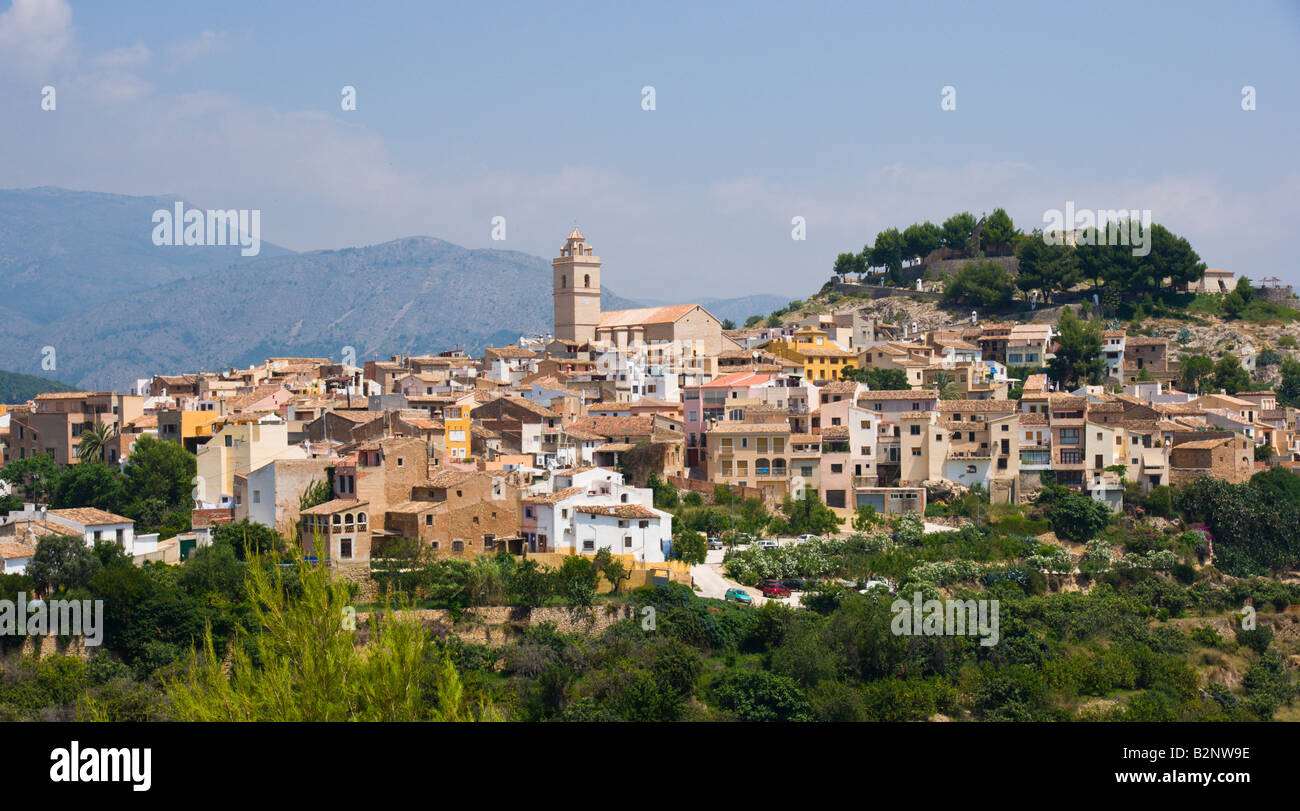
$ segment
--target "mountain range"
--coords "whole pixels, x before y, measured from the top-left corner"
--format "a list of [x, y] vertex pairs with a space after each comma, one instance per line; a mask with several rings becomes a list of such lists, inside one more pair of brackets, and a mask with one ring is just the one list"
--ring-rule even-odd
[[[365, 247], [295, 253], [263, 240], [258, 257], [242, 257], [239, 247], [154, 246], [152, 212], [183, 202], [174, 196], [141, 197], [41, 188], [0, 191], [0, 288], [8, 290], [0, 306], [0, 368], [59, 379], [90, 390], [126, 390], [137, 379], [155, 374], [218, 370], [261, 362], [271, 356], [341, 357], [346, 346], [360, 359], [461, 348], [473, 353], [551, 329], [550, 260], [515, 251], [465, 248], [432, 237], [410, 237]], [[778, 295], [699, 301], [719, 318], [737, 321], [787, 303]], [[619, 309], [668, 303], [630, 301], [602, 287], [602, 308]]]

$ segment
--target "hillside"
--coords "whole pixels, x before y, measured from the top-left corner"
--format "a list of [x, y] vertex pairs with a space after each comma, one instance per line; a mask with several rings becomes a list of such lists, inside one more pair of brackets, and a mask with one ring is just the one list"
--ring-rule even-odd
[[7, 404], [13, 404], [24, 403], [38, 394], [49, 392], [63, 392], [76, 390], [74, 387], [56, 380], [38, 376], [4, 371], [0, 371], [0, 403]]
[[[1172, 353], [1204, 354], [1216, 359], [1223, 352], [1240, 352], [1246, 348], [1273, 349], [1284, 355], [1300, 356], [1300, 300], [1292, 299], [1289, 306], [1277, 306], [1258, 301], [1236, 317], [1222, 313], [1221, 296], [1167, 293], [1165, 299], [1149, 307], [1130, 301], [1123, 302], [1117, 311], [1104, 314], [1103, 324], [1168, 339]], [[916, 324], [921, 331], [969, 327], [970, 306], [945, 306], [932, 296], [914, 295], [908, 292], [877, 298], [841, 294], [828, 285], [789, 311], [784, 306], [773, 312], [783, 324], [790, 324], [814, 314], [856, 311], [883, 324], [898, 326]], [[1000, 321], [1055, 323], [1065, 306], [1091, 305], [1091, 287], [1083, 287], [1059, 297], [1058, 304], [1033, 308], [1018, 299], [1003, 312], [980, 311], [980, 323]], [[1257, 371], [1255, 381], [1267, 386], [1278, 378], [1279, 366], [1273, 366]]]

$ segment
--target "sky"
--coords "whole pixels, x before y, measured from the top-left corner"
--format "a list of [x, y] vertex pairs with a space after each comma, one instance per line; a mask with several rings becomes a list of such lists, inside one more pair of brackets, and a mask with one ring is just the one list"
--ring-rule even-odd
[[[1024, 230], [1041, 226], [1050, 209], [1150, 209], [1154, 220], [1187, 237], [1208, 266], [1300, 284], [1293, 237], [1300, 204], [1300, 2], [1099, 2], [1066, 8], [1038, 3], [617, 3], [183, 2], [0, 0], [0, 188], [47, 186], [137, 195], [176, 194], [201, 207], [261, 210], [263, 239], [296, 250], [338, 249], [422, 234], [472, 248], [499, 248], [555, 257], [569, 229], [578, 224], [603, 262], [603, 283], [622, 296], [677, 300], [762, 293], [805, 298], [828, 279], [836, 253], [859, 250], [884, 228], [1004, 207]], [[355, 88], [356, 110], [341, 109], [343, 87]], [[56, 109], [41, 107], [45, 86], [55, 87]], [[505, 240], [492, 239], [495, 217], [505, 217]], [[1242, 109], [1246, 86], [1254, 88], [1255, 109]], [[796, 216], [803, 218], [805, 239], [792, 239]], [[645, 87], [654, 88], [654, 109], [645, 109]], [[942, 110], [945, 86], [956, 108]]]

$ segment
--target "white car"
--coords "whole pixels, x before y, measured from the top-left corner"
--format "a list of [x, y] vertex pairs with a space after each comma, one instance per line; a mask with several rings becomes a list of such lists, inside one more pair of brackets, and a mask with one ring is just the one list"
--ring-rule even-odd
[[761, 550], [766, 550], [777, 549], [780, 545], [774, 540], [766, 539], [768, 540], [762, 540], [758, 542], [758, 548]]
[[880, 587], [885, 588], [891, 595], [896, 593], [893, 585], [885, 580], [873, 579], [864, 583], [860, 583], [859, 594], [866, 595], [874, 589]]
[[811, 540], [820, 540], [819, 536], [814, 535], [810, 534], [799, 535], [795, 540], [795, 542], [800, 544]]

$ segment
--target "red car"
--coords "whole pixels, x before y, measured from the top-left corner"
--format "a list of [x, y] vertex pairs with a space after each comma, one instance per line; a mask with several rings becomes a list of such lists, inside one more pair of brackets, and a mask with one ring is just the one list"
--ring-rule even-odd
[[757, 585], [764, 597], [770, 598], [777, 597], [788, 597], [792, 594], [790, 589], [777, 580], [764, 580]]

